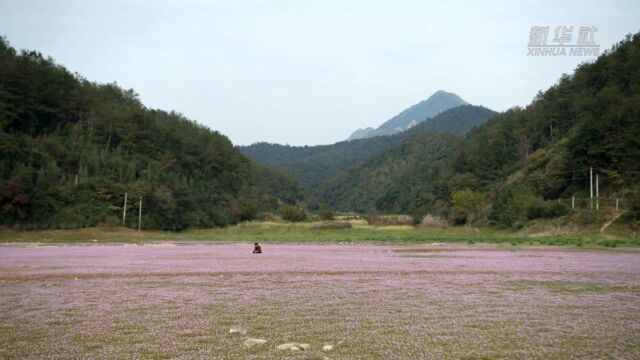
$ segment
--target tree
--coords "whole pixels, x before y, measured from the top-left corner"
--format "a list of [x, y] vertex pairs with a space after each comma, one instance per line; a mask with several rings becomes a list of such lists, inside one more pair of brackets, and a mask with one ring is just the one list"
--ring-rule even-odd
[[296, 206], [282, 205], [278, 211], [279, 215], [281, 216], [283, 220], [293, 222], [299, 222], [306, 221], [308, 217], [305, 210], [297, 207]]
[[487, 203], [486, 197], [481, 193], [467, 189], [454, 192], [451, 197], [452, 209], [452, 216], [455, 223], [470, 223], [483, 217], [483, 209]]

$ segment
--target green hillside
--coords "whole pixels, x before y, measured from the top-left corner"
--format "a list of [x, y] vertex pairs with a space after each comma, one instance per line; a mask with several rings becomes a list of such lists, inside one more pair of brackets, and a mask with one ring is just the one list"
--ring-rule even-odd
[[415, 135], [397, 144], [389, 150], [341, 173], [321, 186], [318, 198], [332, 208], [342, 211], [354, 211], [363, 213], [373, 208], [390, 213], [425, 213], [436, 207], [434, 194], [438, 189], [435, 181], [446, 168], [448, 155], [453, 152], [463, 139], [459, 135], [440, 133], [427, 133]]
[[125, 90], [114, 84], [96, 84], [70, 72], [50, 59], [31, 51], [17, 53], [4, 38], [0, 41], [0, 224], [27, 227], [76, 227], [120, 223], [125, 192], [128, 193], [129, 207], [128, 226], [137, 226], [139, 198], [143, 199], [143, 228], [176, 229], [225, 225], [253, 217], [258, 211], [276, 208], [280, 200], [292, 203], [303, 198], [300, 189], [292, 180], [276, 171], [251, 162], [238, 151], [225, 136], [187, 119], [179, 113], [149, 109], [142, 104], [133, 90]]
[[244, 154], [260, 162], [272, 165], [291, 175], [305, 185], [314, 189], [342, 172], [359, 163], [387, 151], [400, 142], [416, 134], [440, 132], [446, 132], [454, 134], [462, 134], [493, 117], [496, 113], [482, 106], [464, 105], [446, 111], [424, 121], [410, 129], [395, 135], [383, 136], [339, 142], [331, 145], [307, 146], [299, 147], [275, 144], [259, 143], [240, 148]]
[[410, 138], [361, 166], [353, 168], [323, 186], [322, 200], [342, 210], [361, 210], [366, 206], [374, 206], [383, 211], [448, 216], [459, 223], [486, 217], [490, 220], [507, 225], [515, 225], [540, 217], [551, 217], [567, 213], [567, 205], [551, 205], [544, 200], [575, 197], [589, 197], [589, 172], [592, 167], [600, 179], [599, 194], [602, 199], [623, 198], [627, 209], [636, 209], [640, 194], [640, 34], [627, 38], [593, 62], [583, 64], [571, 75], [563, 75], [555, 86], [541, 93], [524, 109], [514, 109], [498, 115], [470, 131], [464, 140], [454, 144], [440, 138]]

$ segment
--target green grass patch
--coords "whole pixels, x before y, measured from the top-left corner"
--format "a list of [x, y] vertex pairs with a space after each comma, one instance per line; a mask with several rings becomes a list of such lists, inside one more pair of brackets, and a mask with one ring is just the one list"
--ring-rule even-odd
[[574, 295], [589, 294], [625, 293], [635, 293], [640, 290], [635, 286], [613, 285], [590, 282], [577, 282], [555, 281], [524, 280], [522, 281], [510, 281], [505, 284], [508, 290], [515, 291], [523, 291], [538, 288], [542, 288], [550, 292], [557, 293]]
[[640, 247], [640, 240], [620, 235], [602, 235], [596, 231], [564, 235], [524, 236], [508, 229], [455, 227], [427, 229], [403, 225], [378, 227], [355, 222], [351, 228], [336, 229], [332, 228], [319, 229], [316, 223], [249, 222], [223, 228], [185, 230], [180, 232], [154, 231], [138, 231], [130, 229], [116, 228], [88, 228], [72, 230], [44, 230], [22, 231], [4, 229], [0, 231], [0, 242], [9, 243], [148, 243], [161, 241], [180, 242], [196, 241], [219, 242], [310, 243], [372, 243], [409, 244], [438, 242], [447, 243], [465, 243], [469, 244], [482, 243], [510, 244], [514, 246], [525, 245], [540, 245], [586, 247]]

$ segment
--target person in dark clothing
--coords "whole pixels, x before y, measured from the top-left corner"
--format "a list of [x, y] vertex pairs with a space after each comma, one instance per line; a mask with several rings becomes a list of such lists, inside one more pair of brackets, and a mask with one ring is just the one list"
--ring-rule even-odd
[[254, 244], [254, 248], [253, 252], [254, 254], [258, 254], [262, 253], [261, 246], [257, 243]]

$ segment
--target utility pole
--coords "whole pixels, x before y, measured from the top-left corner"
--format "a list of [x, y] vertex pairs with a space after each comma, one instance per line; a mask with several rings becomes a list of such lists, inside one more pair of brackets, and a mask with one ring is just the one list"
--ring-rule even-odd
[[124, 201], [123, 211], [122, 226], [125, 227], [126, 214], [127, 206], [127, 192], [125, 192]]
[[142, 209], [142, 196], [140, 196], [139, 205], [139, 217], [138, 230], [139, 232], [141, 231], [141, 227]]
[[590, 206], [592, 210], [593, 208], [593, 169], [591, 166], [590, 171]]
[[598, 175], [600, 175], [601, 174], [596, 174], [596, 210], [599, 210], [600, 208], [600, 193], [598, 191]]

